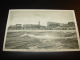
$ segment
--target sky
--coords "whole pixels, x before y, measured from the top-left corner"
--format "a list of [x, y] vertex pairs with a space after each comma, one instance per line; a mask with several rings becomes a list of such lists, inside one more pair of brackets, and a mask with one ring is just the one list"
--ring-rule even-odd
[[29, 10], [27, 11], [12, 11], [10, 12], [10, 16], [8, 20], [9, 20], [9, 25], [22, 24], [38, 24], [38, 21], [40, 21], [40, 24], [46, 26], [47, 26], [47, 22], [53, 22], [64, 23], [73, 22], [74, 21], [73, 14], [71, 10], [67, 11], [55, 11], [57, 10], [53, 11], [47, 11], [49, 10], [45, 11], [42, 11], [38, 10], [40, 11], [35, 10], [37, 11], [34, 11], [30, 10], [32, 11]]

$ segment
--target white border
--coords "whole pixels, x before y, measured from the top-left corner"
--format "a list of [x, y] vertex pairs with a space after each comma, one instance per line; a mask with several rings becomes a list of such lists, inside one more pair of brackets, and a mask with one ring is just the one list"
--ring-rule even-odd
[[[6, 27], [4, 39], [3, 46], [3, 51], [23, 51], [26, 52], [24, 51], [29, 52], [50, 52], [63, 51], [80, 51], [80, 42], [78, 29], [77, 23], [74, 10], [50, 10], [38, 9], [11, 9], [13, 10], [9, 10], [9, 14], [8, 15]], [[38, 50], [28, 49], [29, 50], [25, 49], [6, 49], [5, 46], [7, 33], [7, 30], [9, 22], [10, 15], [11, 11], [72, 11], [75, 24], [76, 30], [78, 41], [79, 49], [36, 49]]]

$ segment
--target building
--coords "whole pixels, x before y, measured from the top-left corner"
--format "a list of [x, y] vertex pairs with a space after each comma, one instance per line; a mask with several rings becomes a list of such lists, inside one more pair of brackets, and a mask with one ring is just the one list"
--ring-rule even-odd
[[24, 24], [23, 27], [24, 30], [28, 29], [27, 30], [31, 29], [35, 30], [33, 29], [38, 29], [39, 27], [39, 25], [31, 24]]
[[63, 27], [68, 27], [68, 24], [60, 23], [60, 26]]
[[15, 30], [16, 29], [16, 25], [11, 25], [7, 28], [10, 30]]
[[60, 23], [52, 22], [47, 22], [47, 27], [52, 28], [56, 28], [54, 27], [60, 26]]
[[74, 22], [68, 22], [67, 24], [61, 23], [51, 22], [47, 22], [47, 29], [52, 30], [75, 30], [75, 26]]
[[16, 24], [16, 30], [21, 30], [22, 28], [22, 24]]
[[68, 22], [68, 26], [71, 27], [75, 27], [75, 23], [73, 22]]
[[23, 27], [24, 30], [28, 30], [33, 29], [33, 30], [38, 29], [40, 29], [41, 25], [40, 26], [40, 21], [38, 21], [38, 24], [24, 24]]

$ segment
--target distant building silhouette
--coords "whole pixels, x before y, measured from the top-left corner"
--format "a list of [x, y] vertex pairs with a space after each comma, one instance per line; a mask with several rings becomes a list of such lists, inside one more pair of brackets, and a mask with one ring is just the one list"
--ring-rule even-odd
[[68, 24], [60, 23], [60, 27], [68, 27]]
[[75, 23], [73, 22], [68, 22], [68, 26], [70, 27], [74, 27], [75, 25]]
[[47, 28], [51, 30], [74, 30], [75, 29], [75, 25], [74, 22], [68, 22], [67, 24], [61, 23], [51, 22], [47, 22]]
[[60, 26], [60, 23], [52, 22], [47, 22], [47, 27], [52, 28], [56, 28], [54, 27]]
[[11, 25], [7, 28], [10, 30], [74, 30], [75, 29], [75, 25], [74, 22], [68, 22], [67, 24], [61, 23], [51, 22], [47, 22], [47, 26], [40, 25], [40, 21], [38, 21], [38, 24], [24, 24], [22, 27], [22, 24], [19, 24]]
[[38, 29], [39, 25], [33, 24], [25, 24], [24, 23], [23, 28], [24, 30], [28, 29], [26, 30], [33, 29]]
[[21, 30], [22, 28], [22, 24], [16, 24], [16, 30]]
[[11, 25], [7, 28], [10, 30], [16, 30], [16, 25]]

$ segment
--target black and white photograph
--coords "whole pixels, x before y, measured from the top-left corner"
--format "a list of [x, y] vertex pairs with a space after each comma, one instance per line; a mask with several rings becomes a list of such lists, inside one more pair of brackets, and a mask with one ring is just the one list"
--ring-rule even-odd
[[42, 10], [38, 9], [40, 10], [32, 9], [34, 10], [30, 9], [31, 10], [27, 9], [12, 9], [14, 10], [9, 10], [9, 12], [7, 22], [5, 33], [4, 39], [3, 50], [4, 51], [22, 51], [41, 52], [39, 51], [43, 52], [48, 51], [46, 52], [59, 51], [80, 51], [80, 43], [79, 34], [78, 30], [77, 23], [74, 10]]

